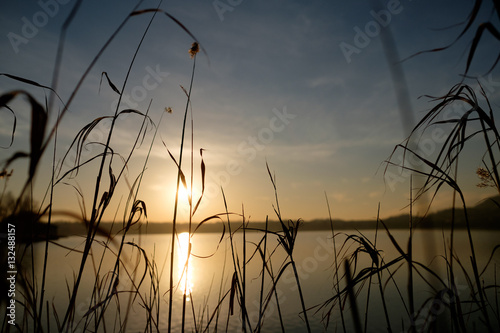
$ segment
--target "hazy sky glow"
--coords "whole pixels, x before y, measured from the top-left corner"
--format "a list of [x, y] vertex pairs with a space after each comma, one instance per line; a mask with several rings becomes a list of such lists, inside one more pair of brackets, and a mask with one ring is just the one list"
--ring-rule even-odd
[[[472, 1], [381, 1], [375, 12], [370, 1], [164, 1], [160, 7], [183, 23], [197, 38], [208, 54], [198, 53], [192, 96], [194, 123], [194, 187], [200, 192], [200, 148], [204, 149], [203, 156], [207, 171], [205, 198], [195, 220], [225, 211], [219, 187], [224, 188], [230, 211], [241, 213], [242, 206], [251, 220], [264, 220], [267, 214], [273, 219], [274, 192], [266, 170], [266, 162], [276, 175], [281, 211], [286, 218], [309, 220], [328, 216], [324, 193], [328, 194], [333, 217], [346, 219], [375, 218], [379, 201], [382, 216], [402, 213], [409, 196], [409, 177], [384, 182], [384, 161], [405, 137], [394, 89], [380, 37], [381, 30], [391, 29], [400, 57], [406, 58], [420, 51], [448, 45], [457, 37], [472, 6]], [[193, 61], [187, 52], [193, 39], [164, 15], [157, 14], [132, 68], [120, 109], [132, 108], [145, 112], [151, 101], [150, 117], [157, 125], [166, 106], [172, 108], [173, 114], [164, 113], [138, 196], [146, 202], [150, 221], [171, 221], [175, 191], [176, 169], [165, 147], [178, 159], [186, 96], [179, 85], [188, 88]], [[60, 28], [76, 1], [42, 0], [4, 3], [0, 12], [0, 71], [50, 85]], [[59, 162], [78, 131], [97, 117], [113, 115], [118, 97], [105, 82], [99, 87], [100, 75], [104, 70], [117, 87], [121, 88], [135, 49], [152, 15], [148, 13], [131, 18], [93, 68], [64, 118], [58, 133], [57, 156]], [[58, 94], [66, 102], [80, 77], [99, 50], [137, 3], [128, 0], [118, 2], [84, 1], [68, 31], [61, 69]], [[461, 79], [473, 34], [469, 33], [447, 51], [419, 55], [402, 63], [415, 119], [419, 120], [433, 105], [424, 95], [441, 96]], [[73, 179], [67, 177], [56, 186], [55, 209], [79, 211], [77, 188], [83, 192], [87, 218], [90, 214], [98, 162], [88, 163]], [[121, 219], [127, 198], [127, 184], [132, 185], [140, 173], [155, 130], [150, 127], [140, 148], [136, 150], [118, 188], [107, 218], [112, 219], [119, 206]], [[478, 181], [474, 173], [485, 149], [473, 143], [461, 170], [468, 201], [473, 204], [495, 192], [474, 187]], [[17, 115], [16, 137], [12, 148], [0, 150], [2, 162], [18, 150], [29, 151], [30, 112], [27, 103], [21, 98], [11, 104]], [[139, 117], [130, 115], [119, 119], [112, 140], [113, 150], [126, 158], [142, 123]], [[498, 43], [485, 34], [470, 75], [485, 75], [497, 56]], [[40, 204], [49, 183], [53, 145], [45, 153], [33, 191]], [[500, 101], [500, 76], [497, 69], [480, 79], [494, 105]], [[43, 104], [44, 91], [0, 76], [0, 93], [20, 88], [28, 90]], [[26, 178], [27, 165], [17, 161], [8, 188], [15, 193]], [[9, 143], [12, 117], [6, 110], [1, 110], [0, 144], [5, 147]], [[105, 141], [109, 121], [97, 127], [87, 141]], [[88, 144], [83, 154], [84, 161], [102, 151], [99, 144]], [[480, 14], [480, 21], [490, 19], [489, 2]], [[156, 8], [157, 2], [144, 0], [139, 9]], [[425, 141], [430, 156], [435, 153], [437, 142]], [[123, 162], [115, 155], [112, 168], [117, 174]], [[436, 198], [436, 208], [449, 203], [448, 197]], [[184, 172], [189, 175], [189, 154], [185, 154], [183, 165]], [[49, 122], [53, 125], [60, 104], [51, 111]], [[62, 166], [62, 175], [72, 164]], [[185, 200], [180, 217], [185, 218]], [[109, 178], [106, 171], [103, 192]]]

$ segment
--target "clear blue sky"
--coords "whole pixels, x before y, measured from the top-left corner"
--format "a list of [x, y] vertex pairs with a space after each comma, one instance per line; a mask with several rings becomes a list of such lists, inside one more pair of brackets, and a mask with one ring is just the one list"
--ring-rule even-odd
[[[200, 161], [198, 151], [201, 147], [207, 170], [205, 199], [196, 220], [224, 210], [219, 186], [224, 187], [230, 211], [241, 212], [242, 204], [251, 220], [263, 220], [267, 214], [273, 219], [273, 191], [266, 169], [266, 161], [276, 174], [281, 210], [285, 217], [309, 219], [326, 217], [328, 213], [324, 197], [327, 192], [334, 218], [375, 218], [379, 201], [382, 216], [402, 213], [409, 196], [408, 176], [384, 183], [384, 161], [406, 136], [381, 40], [381, 32], [391, 29], [401, 59], [419, 52], [450, 44], [461, 30], [472, 5], [472, 1], [381, 1], [376, 13], [370, 1], [221, 1], [165, 1], [160, 7], [182, 22], [197, 38], [208, 54], [198, 54], [192, 97], [195, 146], [195, 187], [199, 189]], [[193, 39], [164, 15], [157, 15], [142, 46], [130, 75], [121, 109], [131, 107], [145, 112], [151, 99], [150, 117], [157, 124], [165, 107], [172, 107], [173, 113], [164, 115], [143, 182], [139, 197], [147, 202], [150, 221], [171, 220], [176, 173], [165, 147], [178, 157], [183, 114], [186, 100], [180, 85], [188, 88], [193, 60], [187, 54]], [[50, 86], [60, 27], [76, 1], [11, 2], [0, 5], [0, 72], [24, 77]], [[98, 117], [113, 114], [117, 96], [106, 83], [99, 88], [100, 75], [104, 70], [120, 89], [134, 52], [152, 14], [144, 14], [131, 19], [95, 65], [63, 120], [58, 134], [57, 159], [61, 159], [78, 130]], [[84, 1], [69, 29], [61, 69], [58, 92], [65, 101], [94, 56], [136, 4], [129, 0], [117, 2]], [[402, 63], [408, 87], [413, 116], [418, 120], [434, 105], [421, 95], [442, 95], [460, 80], [465, 67], [466, 51], [473, 36], [470, 32], [460, 42], [444, 52], [421, 54]], [[78, 196], [73, 186], [79, 186], [84, 193], [87, 216], [90, 212], [97, 163], [89, 164], [73, 179], [66, 179], [55, 188], [56, 209], [78, 210]], [[132, 184], [140, 172], [153, 134], [152, 130], [147, 133], [143, 146], [135, 154], [107, 217], [112, 218], [117, 208], [125, 205], [127, 183]], [[470, 150], [461, 170], [468, 201], [472, 204], [495, 192], [475, 189], [475, 170], [479, 165], [483, 148]], [[17, 113], [17, 129], [14, 144], [9, 150], [1, 149], [0, 158], [4, 160], [17, 150], [28, 150], [30, 113], [26, 103], [20, 99], [11, 105]], [[129, 116], [118, 122], [112, 141], [115, 151], [127, 156], [138, 129], [139, 117]], [[469, 74], [480, 75], [486, 73], [498, 52], [498, 41], [485, 37]], [[51, 147], [42, 161], [34, 191], [40, 204], [50, 179]], [[0, 93], [20, 88], [29, 90], [43, 103], [43, 91], [0, 76]], [[482, 79], [488, 86], [489, 96], [494, 103], [499, 101], [500, 76], [496, 70]], [[15, 193], [26, 176], [27, 165], [16, 161], [14, 174], [7, 187]], [[1, 145], [9, 145], [12, 119], [8, 111], [2, 110]], [[98, 126], [88, 141], [103, 140], [107, 127]], [[84, 155], [87, 159], [100, 151], [98, 145], [88, 145]], [[140, 8], [156, 8], [158, 2], [144, 1]], [[448, 197], [438, 197], [436, 208], [449, 203]], [[490, 18], [490, 11], [480, 12], [480, 22]], [[117, 157], [112, 167], [117, 173], [121, 162]], [[60, 102], [49, 116], [52, 125]]]

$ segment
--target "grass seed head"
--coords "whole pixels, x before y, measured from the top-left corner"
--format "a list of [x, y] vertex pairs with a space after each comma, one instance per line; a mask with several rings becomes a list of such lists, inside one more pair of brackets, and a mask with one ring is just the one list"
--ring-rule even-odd
[[481, 183], [477, 184], [477, 187], [483, 188], [484, 187], [495, 187], [493, 179], [489, 171], [481, 167], [480, 166], [478, 169], [477, 167], [476, 173], [479, 178], [481, 181]]
[[193, 42], [191, 47], [188, 52], [189, 52], [191, 58], [195, 58], [194, 57], [199, 51], [199, 44], [197, 42]]
[[5, 170], [0, 171], [0, 179], [4, 178], [8, 178], [12, 176], [13, 172], [13, 168], [9, 173], [8, 171], [4, 169]]

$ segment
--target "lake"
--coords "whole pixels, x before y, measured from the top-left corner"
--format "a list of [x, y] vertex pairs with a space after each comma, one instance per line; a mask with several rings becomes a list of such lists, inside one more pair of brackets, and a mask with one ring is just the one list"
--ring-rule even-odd
[[[187, 233], [179, 234], [174, 263], [175, 291], [173, 295], [172, 322], [174, 332], [181, 331], [182, 297], [186, 292], [186, 327], [188, 332], [195, 331], [194, 316], [198, 331], [210, 321], [210, 331], [241, 331], [241, 308], [235, 298], [234, 314], [228, 317], [230, 293], [225, 298], [218, 316], [213, 315], [219, 300], [230, 288], [236, 260], [242, 275], [243, 249], [243, 234], [238, 232], [233, 238], [233, 246], [237, 256], [233, 259], [228, 233], [220, 243], [221, 233], [197, 233], [191, 239], [192, 253], [187, 274], [182, 274], [189, 247]], [[158, 313], [158, 325], [161, 332], [166, 330], [168, 319], [170, 251], [171, 234], [129, 235], [125, 241], [135, 243], [143, 249], [143, 254], [135, 246], [125, 245], [119, 283], [116, 287], [120, 299], [112, 298], [105, 318], [107, 331], [115, 331], [118, 323], [128, 317], [126, 332], [144, 332], [147, 313], [141, 304], [150, 302], [151, 278], [148, 274], [128, 313], [126, 309], [133, 288], [127, 275], [135, 275], [135, 281], [140, 281], [144, 271], [144, 253], [153, 265], [159, 293], [159, 302], [152, 304]], [[328, 332], [342, 332], [338, 302], [328, 316], [331, 304], [323, 308], [317, 307], [335, 295], [334, 281], [336, 281], [333, 243], [330, 231], [299, 231], [293, 254], [296, 265], [312, 331], [323, 332], [328, 319]], [[57, 240], [65, 248], [50, 244], [47, 274], [46, 299], [52, 304], [59, 317], [63, 317], [69, 299], [67, 285], [73, 286], [74, 276], [78, 271], [80, 254], [76, 251], [83, 249], [84, 237], [73, 236]], [[268, 304], [263, 320], [263, 332], [281, 331], [277, 302], [286, 332], [305, 332], [306, 328], [296, 281], [290, 264], [283, 273], [276, 287], [276, 293]], [[106, 238], [98, 237], [92, 249], [93, 255], [87, 262], [83, 281], [78, 294], [74, 325], [77, 332], [82, 327], [86, 314], [92, 301], [92, 290], [105, 291], [104, 285], [109, 281], [117, 246], [111, 243], [101, 261]], [[408, 328], [407, 264], [402, 261], [390, 267], [392, 278], [387, 270], [380, 272], [393, 331], [401, 331], [402, 324]], [[249, 325], [254, 329], [259, 319], [262, 261], [259, 253], [254, 250], [264, 234], [259, 232], [246, 232], [246, 260], [250, 260], [245, 268], [246, 304]], [[449, 234], [434, 230], [416, 230], [413, 238], [414, 259], [438, 273], [445, 280], [444, 242], [449, 243]], [[370, 332], [387, 332], [377, 275], [373, 275], [370, 288], [367, 323]], [[484, 268], [495, 245], [500, 244], [499, 233], [490, 231], [473, 231], [474, 243], [480, 272]], [[439, 288], [438, 281], [418, 267], [423, 277], [414, 272], [414, 287], [416, 311], [426, 302], [422, 314], [431, 310], [433, 292], [423, 279], [428, 279]], [[342, 257], [349, 257], [359, 245], [352, 240], [346, 241], [348, 235], [360, 235], [355, 231], [343, 231], [335, 238], [340, 278], [345, 274]], [[276, 278], [283, 262], [287, 257], [283, 247], [279, 246], [276, 235], [268, 234], [266, 258], [272, 252], [272, 260], [267, 266]], [[455, 234], [455, 252], [470, 275], [470, 250], [466, 232], [460, 231]], [[400, 256], [384, 231], [379, 231], [376, 245], [386, 263]], [[460, 266], [455, 262], [457, 294], [463, 302], [470, 298], [470, 288]], [[482, 277], [485, 286], [494, 284], [500, 257], [496, 254]], [[35, 243], [34, 248], [36, 262], [34, 275], [40, 284], [44, 243]], [[370, 280], [366, 280], [357, 297], [358, 307], [363, 323]], [[364, 267], [371, 267], [369, 253], [359, 251], [355, 275]], [[392, 234], [405, 251], [408, 231], [396, 230]], [[348, 331], [353, 329], [349, 301], [345, 306], [344, 314]], [[264, 298], [271, 289], [272, 281], [267, 273], [264, 279]], [[363, 235], [375, 243], [375, 230], [362, 230]], [[101, 287], [94, 288], [96, 272], [100, 266]], [[444, 302], [435, 311], [443, 317], [448, 315]], [[476, 313], [468, 316], [471, 325], [479, 320]], [[497, 307], [492, 313], [494, 325], [499, 326], [495, 313]], [[489, 288], [493, 296], [499, 289]], [[55, 319], [51, 318], [51, 327], [55, 327]], [[18, 306], [18, 319], [23, 310]], [[425, 325], [423, 319], [415, 325]], [[341, 288], [346, 282], [340, 281]]]

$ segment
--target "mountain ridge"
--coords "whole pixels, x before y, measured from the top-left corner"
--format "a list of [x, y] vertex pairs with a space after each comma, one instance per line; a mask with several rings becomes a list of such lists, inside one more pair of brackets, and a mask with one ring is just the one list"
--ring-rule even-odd
[[[500, 196], [496, 196], [487, 199], [476, 205], [467, 209], [470, 227], [474, 229], [493, 230], [500, 230]], [[412, 216], [413, 227], [419, 229], [447, 229], [452, 227], [452, 208], [428, 214], [424, 217], [418, 216]], [[172, 233], [172, 222], [151, 222], [149, 223], [137, 223], [131, 226], [128, 233], [133, 234], [145, 233], [149, 234]], [[376, 229], [378, 220], [351, 220], [333, 219], [333, 230], [357, 230]], [[86, 226], [79, 222], [56, 222], [58, 237], [65, 237], [75, 235], [86, 235]], [[409, 214], [403, 214], [379, 220], [389, 229], [409, 229]], [[308, 221], [304, 221], [299, 225], [299, 230], [304, 231], [331, 230], [332, 224], [329, 219], [317, 219]], [[219, 222], [207, 222], [198, 227], [198, 223], [193, 223], [192, 230], [200, 233], [215, 232], [228, 231], [227, 222], [223, 225]], [[121, 223], [101, 222], [99, 232], [103, 235], [114, 235], [124, 228]], [[463, 229], [467, 227], [463, 208], [456, 208], [454, 216], [454, 228]], [[264, 231], [266, 222], [249, 222], [246, 228], [250, 231]], [[268, 221], [268, 230], [275, 232], [282, 230], [281, 224], [276, 220]], [[187, 232], [189, 228], [187, 223], [176, 223], [176, 232]], [[243, 224], [239, 221], [231, 223], [231, 231], [237, 230]], [[379, 224], [379, 228], [384, 227]]]

